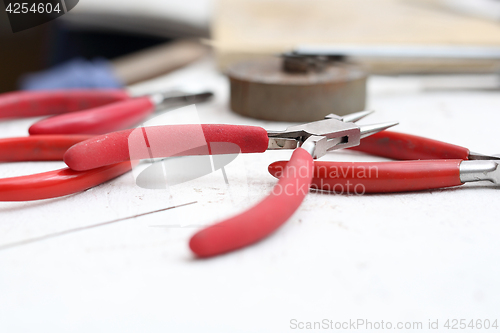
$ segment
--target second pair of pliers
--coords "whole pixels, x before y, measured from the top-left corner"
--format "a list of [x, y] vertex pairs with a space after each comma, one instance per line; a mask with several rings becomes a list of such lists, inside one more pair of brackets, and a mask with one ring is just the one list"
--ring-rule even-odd
[[157, 109], [166, 106], [205, 101], [211, 97], [213, 93], [207, 92], [193, 94], [176, 91], [133, 97], [125, 90], [114, 89], [106, 90], [83, 89], [79, 90], [33, 91], [22, 91], [0, 94], [0, 118], [20, 118], [50, 115], [56, 115], [37, 122], [30, 127], [29, 131], [30, 135], [61, 134], [101, 134], [132, 127], [144, 120]]
[[[86, 171], [76, 171], [66, 168], [35, 174], [0, 179], [0, 201], [26, 201], [46, 199], [59, 197], [83, 191], [99, 185], [130, 171], [132, 167], [130, 162], [125, 162]], [[34, 135], [25, 137], [5, 138], [0, 139], [0, 162], [52, 161], [62, 160], [63, 156], [67, 149], [77, 143], [93, 137], [89, 135]]]
[[[500, 184], [500, 158], [471, 152], [467, 148], [423, 137], [398, 132], [384, 131], [373, 135], [362, 140], [359, 146], [350, 148], [369, 154], [399, 160], [391, 162], [341, 162], [315, 161], [311, 188], [344, 194], [382, 193], [415, 191], [435, 189], [462, 185], [467, 182], [488, 181], [495, 184]], [[287, 162], [282, 160], [269, 165], [269, 172], [274, 176], [279, 177]]]

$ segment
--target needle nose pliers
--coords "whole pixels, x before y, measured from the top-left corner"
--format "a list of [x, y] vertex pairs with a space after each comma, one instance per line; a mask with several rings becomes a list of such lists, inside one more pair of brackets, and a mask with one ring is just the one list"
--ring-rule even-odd
[[[385, 162], [339, 162], [315, 161], [311, 188], [340, 193], [381, 193], [414, 191], [434, 189], [461, 185], [467, 182], [484, 181], [489, 181], [495, 184], [500, 184], [500, 158], [471, 152], [467, 148], [423, 137], [390, 131], [384, 131], [361, 140], [361, 144], [350, 149], [370, 154], [403, 161]], [[269, 167], [269, 171], [273, 176], [280, 177], [281, 172], [286, 166], [286, 161], [273, 162]]]
[[[371, 112], [361, 112], [343, 117], [330, 115], [324, 120], [290, 127], [283, 131], [267, 131], [261, 127], [230, 125], [174, 125], [146, 127], [116, 132], [94, 137], [73, 146], [66, 152], [64, 159], [68, 166], [75, 170], [84, 171], [130, 160], [177, 156], [238, 153], [259, 153], [267, 150], [286, 149], [294, 149], [291, 159], [284, 169], [283, 175], [268, 196], [254, 207], [239, 215], [199, 231], [190, 239], [190, 248], [198, 257], [208, 257], [228, 252], [254, 243], [269, 235], [287, 220], [298, 208], [308, 192], [313, 174], [313, 159], [325, 155], [327, 151], [359, 145], [360, 139], [395, 125], [394, 123], [358, 126], [354, 123]], [[202, 133], [204, 145], [200, 147], [200, 141], [196, 139], [196, 132]]]
[[56, 115], [37, 122], [30, 127], [28, 132], [32, 135], [53, 134], [100, 134], [132, 127], [144, 120], [160, 106], [202, 102], [210, 98], [213, 93], [207, 92], [192, 94], [176, 91], [171, 91], [163, 93], [157, 93], [145, 96], [133, 97], [127, 91], [118, 89], [100, 90], [85, 89], [83, 90], [34, 91], [23, 91], [0, 94], [0, 118], [19, 118], [52, 115]]

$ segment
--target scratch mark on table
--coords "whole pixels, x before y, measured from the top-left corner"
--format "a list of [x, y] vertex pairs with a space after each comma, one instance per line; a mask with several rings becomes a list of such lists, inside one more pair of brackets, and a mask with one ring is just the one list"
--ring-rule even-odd
[[161, 209], [149, 212], [139, 214], [132, 216], [117, 219], [110, 221], [100, 223], [81, 227], [70, 229], [41, 236], [12, 243], [3, 245], [0, 246], [0, 251], [17, 247], [41, 241], [65, 235], [95, 228], [112, 224], [126, 220], [140, 217], [148, 215], [181, 207], [197, 203], [197, 201], [186, 203]]

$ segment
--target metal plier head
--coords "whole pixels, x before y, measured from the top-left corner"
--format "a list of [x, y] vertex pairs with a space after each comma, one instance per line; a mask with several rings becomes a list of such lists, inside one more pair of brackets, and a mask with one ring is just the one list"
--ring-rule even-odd
[[326, 115], [325, 119], [305, 124], [288, 127], [285, 131], [268, 131], [269, 143], [268, 149], [293, 149], [301, 147], [308, 151], [315, 159], [324, 156], [328, 151], [345, 148], [353, 147], [359, 145], [361, 139], [368, 136], [398, 124], [397, 122], [384, 123], [358, 126], [355, 122], [374, 112], [372, 111], [363, 111], [340, 117], [333, 114]]

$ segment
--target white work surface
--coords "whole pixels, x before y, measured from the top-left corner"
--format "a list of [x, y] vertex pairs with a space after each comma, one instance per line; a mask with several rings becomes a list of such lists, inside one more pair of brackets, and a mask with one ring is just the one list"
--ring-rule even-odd
[[[292, 332], [290, 321], [294, 319], [301, 322], [329, 320], [336, 322], [363, 319], [375, 322], [423, 322], [424, 331], [430, 321], [438, 320], [442, 332], [446, 319], [500, 319], [500, 228], [499, 213], [500, 191], [488, 183], [421, 192], [362, 196], [309, 193], [300, 208], [284, 226], [264, 241], [236, 252], [206, 260], [195, 259], [188, 248], [188, 239], [202, 225], [207, 225], [233, 215], [255, 204], [269, 192], [276, 181], [266, 170], [271, 162], [289, 158], [291, 151], [271, 151], [261, 154], [240, 155], [225, 168], [230, 183], [226, 185], [221, 171], [163, 190], [147, 190], [136, 186], [131, 173], [87, 191], [61, 198], [32, 202], [0, 203], [0, 246], [194, 201], [191, 205], [0, 250], [0, 332]], [[462, 145], [481, 153], [499, 153], [500, 92], [425, 92], [418, 89], [418, 78], [373, 78], [370, 82], [369, 107], [378, 111], [361, 123], [372, 123], [399, 120], [398, 130]], [[288, 124], [259, 121], [238, 116], [228, 109], [228, 81], [214, 70], [209, 59], [166, 77], [135, 87], [136, 92], [172, 87], [196, 88], [209, 87], [217, 93], [214, 101], [196, 106], [202, 123], [227, 123], [257, 125], [276, 130], [284, 129]], [[63, 167], [63, 162], [0, 164], [1, 178]], [[1, 137], [25, 135], [32, 119], [1, 122]], [[350, 152], [335, 152], [323, 159], [342, 160], [382, 160]]]

